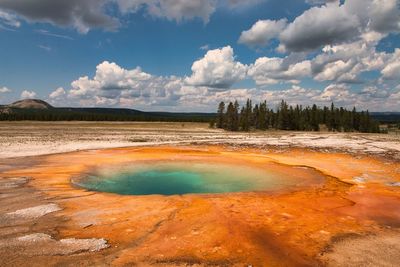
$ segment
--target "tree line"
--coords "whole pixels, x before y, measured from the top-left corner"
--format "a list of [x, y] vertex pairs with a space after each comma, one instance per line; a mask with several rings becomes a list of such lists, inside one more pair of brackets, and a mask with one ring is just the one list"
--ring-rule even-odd
[[245, 105], [241, 107], [237, 101], [230, 102], [226, 105], [224, 102], [220, 102], [217, 111], [217, 116], [215, 120], [210, 123], [211, 126], [232, 131], [248, 131], [252, 129], [266, 130], [271, 129], [305, 131], [319, 131], [321, 126], [325, 126], [329, 131], [346, 132], [352, 132], [354, 131], [366, 133], [376, 133], [380, 132], [379, 123], [371, 117], [368, 111], [357, 111], [355, 107], [350, 111], [342, 107], [337, 107], [332, 103], [330, 107], [318, 107], [315, 105], [304, 107], [300, 105], [293, 106], [282, 100], [280, 104], [276, 110], [269, 108], [266, 101], [257, 104], [253, 106], [252, 102], [249, 98]]
[[5, 112], [0, 109], [0, 121], [21, 121], [25, 120], [32, 121], [122, 121], [136, 121], [143, 122], [147, 121], [154, 122], [203, 122], [207, 123], [216, 116], [214, 114], [181, 113], [153, 112], [146, 112], [130, 113], [124, 110], [116, 111], [104, 109], [81, 109], [55, 108], [47, 110], [31, 109], [23, 109], [13, 108]]

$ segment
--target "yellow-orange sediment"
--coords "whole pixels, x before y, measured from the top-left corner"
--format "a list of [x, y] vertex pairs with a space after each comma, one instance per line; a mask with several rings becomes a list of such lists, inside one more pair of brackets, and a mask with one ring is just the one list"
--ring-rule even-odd
[[[221, 146], [200, 146], [196, 147], [159, 147], [114, 149], [85, 151], [39, 157], [38, 164], [29, 168], [8, 170], [3, 176], [32, 176], [30, 184], [47, 195], [48, 199], [64, 208], [59, 214], [68, 218], [58, 229], [59, 237], [94, 238], [106, 238], [112, 246], [104, 255], [114, 266], [132, 263], [177, 263], [184, 262], [217, 264], [287, 265], [306, 265], [317, 263], [318, 255], [334, 236], [350, 233], [380, 232], [385, 226], [400, 225], [400, 191], [398, 187], [389, 187], [386, 183], [400, 181], [400, 164], [369, 157], [359, 157], [337, 153], [324, 153], [298, 149], [283, 151], [261, 151], [253, 149], [230, 150]], [[267, 168], [275, 168], [282, 173], [292, 171], [287, 165], [307, 166], [323, 173], [327, 178], [323, 184], [311, 184], [300, 188], [283, 190], [279, 192], [259, 192], [170, 196], [128, 196], [88, 191], [72, 186], [70, 179], [99, 166], [122, 164], [137, 160], [159, 160], [172, 158], [180, 160], [198, 159], [238, 164], [256, 165]], [[297, 168], [304, 179], [312, 179], [313, 172], [308, 169]], [[367, 183], [356, 184], [353, 177], [367, 177]]]

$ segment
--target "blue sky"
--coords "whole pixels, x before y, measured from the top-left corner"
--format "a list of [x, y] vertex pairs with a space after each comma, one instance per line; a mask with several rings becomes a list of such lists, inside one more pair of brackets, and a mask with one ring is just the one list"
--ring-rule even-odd
[[[19, 99], [32, 97], [44, 99], [57, 106], [102, 106], [135, 108], [144, 110], [197, 111], [214, 111], [217, 101], [243, 100], [249, 97], [257, 101], [267, 100], [272, 106], [283, 98], [294, 104], [310, 104], [314, 102], [322, 105], [332, 102], [345, 106], [358, 106], [372, 110], [400, 110], [399, 61], [400, 51], [396, 51], [400, 44], [399, 32], [400, 28], [399, 5], [398, 0], [381, 0], [379, 11], [370, 14], [360, 11], [360, 6], [374, 5], [373, 1], [350, 0], [345, 2], [307, 0], [250, 0], [246, 1], [224, 0], [200, 0], [191, 2], [179, 0], [90, 0], [84, 3], [74, 0], [69, 3], [59, 1], [37, 0], [33, 7], [22, 0], [0, 0], [0, 104], [5, 104]], [[82, 11], [78, 14], [74, 13], [78, 6]], [[86, 80], [79, 79], [86, 76]]]

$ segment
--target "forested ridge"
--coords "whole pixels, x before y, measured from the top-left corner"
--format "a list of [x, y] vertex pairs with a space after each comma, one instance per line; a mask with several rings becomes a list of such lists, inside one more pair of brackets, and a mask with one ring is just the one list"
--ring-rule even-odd
[[215, 114], [201, 113], [180, 113], [158, 112], [145, 112], [129, 109], [88, 108], [65, 108], [37, 109], [6, 108], [6, 111], [0, 112], [0, 121], [20, 121], [24, 120], [39, 121], [156, 121], [179, 122], [208, 122], [215, 117]]
[[379, 122], [373, 119], [368, 111], [357, 111], [355, 107], [350, 111], [342, 107], [337, 107], [332, 103], [330, 107], [318, 107], [315, 105], [304, 107], [300, 105], [293, 106], [289, 105], [283, 99], [276, 110], [269, 108], [266, 101], [253, 105], [251, 100], [247, 100], [246, 104], [241, 107], [237, 101], [228, 103], [227, 105], [223, 102], [219, 103], [216, 120], [211, 122], [211, 126], [232, 131], [248, 131], [252, 129], [266, 130], [271, 129], [305, 131], [319, 131], [321, 126], [326, 127], [328, 131], [349, 132], [354, 131], [368, 133], [380, 133]]

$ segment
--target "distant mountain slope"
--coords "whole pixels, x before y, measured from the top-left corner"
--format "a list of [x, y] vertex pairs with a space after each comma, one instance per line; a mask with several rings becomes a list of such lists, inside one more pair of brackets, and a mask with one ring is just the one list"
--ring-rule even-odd
[[17, 101], [9, 105], [6, 106], [10, 108], [31, 109], [52, 109], [53, 107], [45, 101], [37, 99], [27, 99], [23, 100]]

